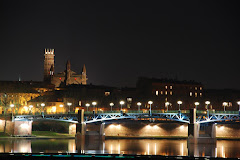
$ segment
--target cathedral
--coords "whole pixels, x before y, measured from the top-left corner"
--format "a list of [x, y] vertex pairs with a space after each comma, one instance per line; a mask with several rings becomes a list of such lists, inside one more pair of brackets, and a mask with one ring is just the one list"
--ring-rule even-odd
[[54, 85], [56, 86], [54, 87], [60, 87], [69, 85], [74, 84], [80, 84], [85, 85], [87, 84], [87, 80], [86, 69], [85, 65], [83, 66], [82, 73], [81, 74], [77, 74], [77, 73], [71, 70], [71, 65], [69, 60], [67, 61], [66, 66], [66, 70], [62, 72], [58, 73], [54, 73], [54, 58], [55, 54], [54, 53], [54, 49], [45, 49], [45, 52], [44, 57], [45, 55], [44, 64], [44, 82], [50, 83]]

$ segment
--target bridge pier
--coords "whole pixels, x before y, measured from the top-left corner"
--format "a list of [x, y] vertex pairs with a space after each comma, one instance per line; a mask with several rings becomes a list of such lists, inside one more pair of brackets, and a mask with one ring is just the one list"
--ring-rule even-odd
[[200, 127], [200, 123], [196, 123], [196, 109], [194, 108], [195, 109], [190, 109], [190, 124], [188, 124], [188, 144], [216, 144], [216, 128], [215, 124], [209, 124], [205, 129], [205, 135], [199, 135]]

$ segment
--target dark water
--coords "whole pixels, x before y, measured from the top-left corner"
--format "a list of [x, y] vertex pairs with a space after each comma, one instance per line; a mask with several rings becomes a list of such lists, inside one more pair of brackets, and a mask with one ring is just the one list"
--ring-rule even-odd
[[240, 141], [226, 140], [218, 140], [216, 144], [212, 145], [197, 145], [187, 146], [187, 140], [171, 140], [163, 139], [159, 140], [145, 139], [136, 139], [132, 140], [126, 139], [116, 140], [94, 141], [90, 141], [80, 144], [82, 145], [77, 147], [74, 139], [67, 139], [35, 140], [28, 140], [21, 139], [17, 140], [0, 140], [0, 152], [3, 153], [38, 153], [42, 152], [47, 153], [81, 153], [92, 154], [96, 153], [107, 154], [128, 154], [151, 155], [165, 155], [174, 156], [178, 155], [183, 156], [194, 155], [200, 157], [208, 156], [212, 157], [239, 158], [240, 156]]

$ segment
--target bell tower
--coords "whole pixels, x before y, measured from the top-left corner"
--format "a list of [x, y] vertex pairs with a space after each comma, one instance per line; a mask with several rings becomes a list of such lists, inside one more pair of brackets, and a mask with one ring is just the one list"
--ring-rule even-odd
[[44, 81], [47, 82], [51, 82], [51, 79], [54, 74], [54, 49], [46, 49], [45, 47], [45, 52], [44, 57], [45, 55], [44, 66]]

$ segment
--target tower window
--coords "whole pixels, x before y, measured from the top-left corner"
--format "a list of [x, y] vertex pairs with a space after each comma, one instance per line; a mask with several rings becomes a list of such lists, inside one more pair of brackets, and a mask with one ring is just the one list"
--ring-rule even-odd
[[195, 97], [197, 97], [197, 92], [195, 92]]
[[200, 90], [202, 90], [202, 87], [200, 87]]
[[163, 95], [163, 91], [161, 91], [161, 95]]
[[109, 96], [110, 94], [110, 92], [105, 92], [105, 96]]
[[171, 96], [173, 94], [171, 90], [170, 93]]
[[192, 96], [192, 92], [190, 92], [190, 96]]
[[157, 90], [155, 93], [157, 97], [159, 93], [159, 92]]
[[202, 93], [200, 93], [200, 97], [202, 97]]
[[195, 87], [195, 90], [197, 90], [197, 87]]
[[167, 91], [165, 91], [165, 95], [167, 95]]
[[172, 89], [172, 86], [170, 86], [170, 89]]
[[165, 86], [166, 89], [169, 87]]

